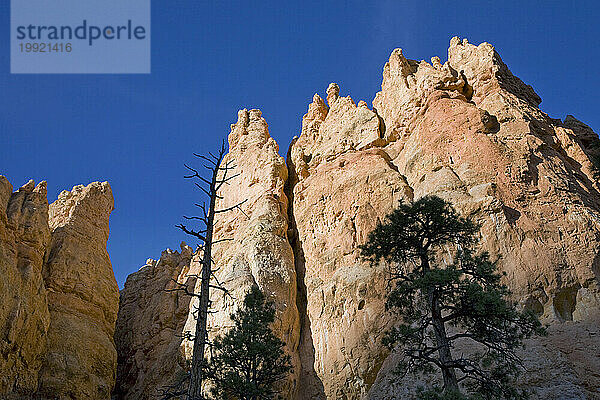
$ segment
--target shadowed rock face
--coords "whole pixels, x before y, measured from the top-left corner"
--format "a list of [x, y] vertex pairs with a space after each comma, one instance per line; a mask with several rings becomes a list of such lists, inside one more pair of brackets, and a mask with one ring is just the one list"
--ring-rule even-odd
[[187, 278], [194, 250], [182, 242], [180, 253], [169, 249], [163, 251], [159, 260], [149, 259], [139, 271], [128, 276], [127, 280], [120, 294], [119, 312], [116, 327], [115, 335], [118, 357], [117, 382], [114, 392], [115, 398], [151, 399], [158, 398], [160, 389], [171, 384], [184, 374], [184, 354], [180, 351], [181, 335], [189, 311], [190, 297], [179, 291], [168, 291], [177, 287], [174, 281], [188, 284], [189, 289], [193, 289], [193, 282]]
[[46, 340], [39, 340], [45, 337], [50, 321], [46, 292], [42, 276], [42, 271], [51, 239], [48, 223], [48, 203], [46, 194], [46, 183], [42, 182], [35, 186], [34, 182], [30, 181], [13, 194], [12, 187], [5, 177], [0, 176], [0, 268], [2, 279], [0, 279], [0, 350], [0, 396], [8, 393], [23, 394], [33, 393], [37, 388], [38, 375], [46, 349]]
[[113, 336], [118, 303], [118, 290], [106, 248], [108, 236], [108, 217], [113, 208], [113, 200], [108, 183], [92, 183], [86, 187], [77, 186], [70, 192], [62, 192], [57, 201], [48, 206], [45, 181], [37, 185], [32, 180], [14, 193], [6, 178], [0, 175], [0, 270], [2, 274], [0, 295], [1, 349], [3, 356], [0, 362], [0, 396], [10, 398], [75, 398], [108, 399], [115, 379], [116, 357]]
[[[316, 94], [302, 121], [301, 135], [291, 142], [286, 167], [259, 111], [241, 111], [230, 135], [230, 158], [239, 163], [240, 183], [224, 191], [223, 208], [247, 198], [246, 217], [238, 211], [221, 219], [217, 226], [218, 237], [234, 237], [234, 245], [219, 245], [214, 259], [222, 267], [219, 278], [239, 294], [255, 282], [275, 300], [281, 320], [276, 329], [296, 359], [286, 394], [289, 399], [380, 399], [401, 398], [419, 382], [397, 381], [391, 372], [397, 358], [381, 345], [381, 336], [399, 317], [385, 311], [385, 266], [374, 267], [360, 260], [358, 248], [373, 228], [401, 200], [411, 200], [432, 193], [450, 201], [459, 212], [481, 224], [480, 242], [507, 274], [506, 280], [521, 306], [535, 311], [550, 326], [548, 338], [530, 339], [523, 354], [528, 372], [520, 379], [523, 386], [537, 391], [533, 398], [591, 399], [600, 389], [600, 359], [597, 342], [600, 329], [599, 297], [600, 251], [600, 191], [592, 160], [600, 154], [600, 139], [589, 127], [569, 115], [564, 122], [549, 117], [537, 108], [541, 101], [532, 88], [513, 75], [490, 44], [473, 45], [456, 37], [451, 41], [446, 64], [436, 57], [429, 62], [408, 60], [399, 48], [393, 51], [383, 70], [383, 81], [370, 109], [365, 102], [356, 103], [349, 97], [341, 97], [338, 85], [330, 84], [325, 100]], [[227, 315], [236, 305], [215, 297], [217, 314], [211, 319], [211, 335], [229, 327]], [[161, 284], [144, 286], [136, 277], [127, 292], [156, 291]], [[116, 331], [126, 332], [131, 326], [126, 317]], [[184, 330], [191, 330], [193, 320], [189, 315]], [[199, 271], [193, 263], [180, 271]], [[134, 389], [127, 399], [142, 399]], [[189, 355], [189, 345], [183, 344], [183, 353]], [[137, 301], [127, 295], [130, 308]]]

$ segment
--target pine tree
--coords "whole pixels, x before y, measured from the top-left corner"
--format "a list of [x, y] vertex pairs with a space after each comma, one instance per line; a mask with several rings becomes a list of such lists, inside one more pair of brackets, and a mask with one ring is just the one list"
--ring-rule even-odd
[[[402, 318], [402, 322], [387, 332], [383, 342], [391, 349], [398, 349], [403, 357], [396, 371], [402, 376], [410, 372], [429, 374], [440, 371], [443, 379], [443, 387], [421, 392], [416, 397], [423, 399], [462, 399], [473, 398], [496, 399], [524, 399], [528, 395], [514, 386], [514, 379], [520, 371], [522, 363], [514, 351], [522, 345], [523, 339], [535, 334], [546, 334], [536, 316], [530, 312], [520, 312], [510, 300], [510, 291], [502, 282], [495, 262], [491, 262], [487, 253], [474, 254], [475, 240], [479, 227], [469, 219], [460, 217], [451, 204], [435, 196], [427, 196], [411, 203], [402, 203], [371, 232], [366, 243], [361, 248], [362, 255], [373, 262], [387, 261], [390, 266], [390, 278], [393, 284], [386, 302], [387, 309], [396, 311]], [[452, 351], [459, 342], [477, 350], [468, 355], [455, 356]], [[447, 266], [444, 260], [444, 256], [453, 255]], [[462, 392], [469, 393], [475, 397], [464, 396]]]
[[275, 311], [273, 303], [265, 300], [265, 296], [258, 287], [254, 286], [245, 297], [242, 308], [231, 316], [235, 326], [224, 335], [213, 340], [213, 356], [207, 363], [208, 376], [214, 386], [211, 392], [215, 398], [224, 399], [257, 400], [274, 399], [278, 392], [275, 386], [278, 382], [285, 378], [291, 369], [290, 358], [283, 350], [284, 344], [273, 332], [270, 327], [275, 318]]

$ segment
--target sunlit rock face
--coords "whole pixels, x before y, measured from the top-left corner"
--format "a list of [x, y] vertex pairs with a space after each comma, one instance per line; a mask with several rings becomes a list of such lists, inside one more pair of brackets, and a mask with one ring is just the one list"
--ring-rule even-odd
[[[233, 167], [226, 177], [234, 177], [223, 186], [215, 209], [222, 210], [234, 207], [230, 212], [218, 213], [215, 225], [213, 255], [216, 282], [230, 293], [225, 297], [222, 291], [212, 290], [212, 307], [208, 322], [209, 338], [225, 333], [232, 325], [230, 314], [236, 311], [246, 292], [256, 284], [275, 303], [276, 314], [275, 332], [286, 344], [286, 351], [292, 358], [293, 371], [287, 381], [280, 384], [288, 399], [295, 397], [298, 390], [300, 363], [298, 352], [300, 333], [300, 321], [296, 302], [297, 282], [294, 255], [288, 239], [288, 202], [284, 189], [288, 172], [284, 159], [278, 154], [279, 148], [269, 134], [267, 124], [259, 110], [240, 110], [237, 123], [232, 125], [229, 137], [229, 150], [220, 165]], [[193, 343], [182, 338], [187, 334], [195, 335], [197, 299], [193, 299], [180, 292], [164, 292], [177, 287], [172, 280], [188, 285], [190, 291], [200, 292], [200, 281], [194, 278], [202, 273], [198, 252], [194, 257], [190, 248], [182, 249], [182, 253], [164, 252], [159, 262], [150, 260], [148, 265], [129, 277], [121, 294], [121, 304], [115, 337], [119, 354], [119, 374], [115, 396], [125, 399], [160, 399], [160, 389], [177, 382], [191, 358]]]
[[40, 375], [40, 393], [48, 397], [75, 398], [108, 398], [115, 382], [116, 352], [113, 338], [119, 298], [118, 288], [106, 248], [109, 232], [109, 215], [115, 207], [111, 189], [108, 183], [94, 182], [87, 186], [76, 186], [70, 191], [63, 191], [49, 209], [49, 225], [52, 232], [52, 242], [44, 272], [44, 280], [47, 291], [50, 316], [50, 325], [47, 333], [48, 347]]
[[[431, 62], [407, 60], [400, 49], [394, 50], [384, 68], [382, 88], [373, 101], [374, 111], [382, 119], [378, 132], [370, 127], [368, 118], [356, 119], [357, 109], [349, 98], [339, 98], [337, 85], [330, 85], [328, 106], [316, 95], [303, 120], [302, 134], [291, 146], [288, 163], [295, 176], [293, 187], [293, 212], [304, 259], [307, 311], [306, 329], [311, 331], [305, 346], [314, 348], [313, 366], [322, 394], [327, 398], [383, 397], [406, 394], [406, 383], [396, 384], [387, 367], [378, 372], [386, 353], [378, 339], [393, 319], [383, 308], [384, 286], [377, 283], [376, 272], [358, 261], [356, 247], [365, 240], [365, 233], [402, 198], [410, 199], [433, 193], [450, 201], [464, 215], [468, 215], [481, 224], [481, 244], [499, 263], [519, 303], [538, 312], [544, 321], [573, 330], [582, 329], [577, 339], [592, 346], [598, 324], [592, 323], [598, 315], [599, 192], [590, 158], [599, 150], [598, 136], [572, 116], [563, 121], [552, 119], [539, 110], [540, 97], [507, 69], [492, 46], [486, 43], [476, 46], [457, 38], [452, 39], [446, 64], [434, 57]], [[535, 380], [523, 379], [523, 384], [538, 387], [542, 397], [573, 391], [584, 396], [600, 386], [597, 376], [583, 372], [598, 365], [598, 357], [571, 356], [559, 327], [548, 338], [531, 340], [528, 356]], [[540, 359], [562, 359], [568, 366], [563, 385]], [[351, 276], [358, 277], [359, 284], [368, 285], [368, 299], [358, 297]], [[366, 214], [363, 224], [356, 224], [356, 215]], [[379, 157], [384, 161], [379, 169], [372, 160]], [[343, 113], [336, 103], [345, 100]], [[387, 175], [380, 171], [389, 165]]]
[[62, 399], [75, 398], [108, 399], [115, 381], [116, 353], [113, 336], [118, 304], [118, 289], [106, 249], [109, 215], [113, 208], [113, 197], [108, 183], [95, 182], [87, 186], [77, 186], [61, 193], [57, 201], [48, 206], [45, 181], [36, 186], [32, 180], [14, 193], [6, 178], [0, 176], [0, 268], [2, 279], [0, 319], [4, 330], [1, 340], [2, 350], [0, 396], [10, 398]]
[[[449, 49], [449, 65], [467, 80], [461, 91], [437, 90], [425, 94], [420, 118], [408, 125], [409, 134], [387, 145], [385, 149], [418, 197], [433, 193], [450, 200], [463, 214], [474, 216], [482, 226], [482, 245], [494, 256], [500, 257], [500, 267], [506, 271], [516, 295], [547, 318], [561, 321], [581, 319], [597, 308], [598, 236], [599, 227], [597, 213], [600, 203], [598, 188], [588, 150], [595, 151], [598, 144], [597, 135], [594, 142], [585, 126], [574, 123], [569, 117], [570, 124], [549, 118], [536, 107], [540, 100], [530, 87], [511, 74], [491, 45], [486, 43], [476, 46], [454, 38]], [[386, 87], [385, 72], [382, 92], [405, 89]], [[403, 113], [403, 106], [398, 106], [397, 113]], [[582, 139], [589, 138], [586, 145]]]
[[384, 142], [380, 130], [380, 122], [376, 114], [364, 105], [356, 106], [350, 97], [338, 97], [337, 85], [331, 84], [328, 91], [329, 110], [317, 94], [303, 119], [302, 135], [291, 145], [288, 161], [291, 170], [290, 191], [293, 201], [292, 208], [297, 237], [294, 245], [300, 258], [298, 265], [304, 277], [302, 289], [305, 293], [303, 336], [301, 352], [303, 371], [301, 385], [303, 389], [301, 397], [349, 398], [364, 395], [373, 382], [386, 353], [380, 344], [385, 330], [390, 324], [390, 317], [384, 314], [385, 271], [361, 260], [358, 247], [381, 218], [391, 211], [398, 201], [412, 199], [412, 191], [387, 154], [375, 145]]
[[[224, 178], [236, 176], [222, 186], [216, 206], [217, 211], [233, 208], [229, 211], [217, 214], [215, 226], [213, 256], [216, 282], [229, 291], [229, 295], [214, 289], [211, 296], [213, 313], [209, 315], [208, 325], [209, 339], [224, 333], [233, 325], [230, 316], [235, 311], [252, 285], [257, 285], [275, 305], [276, 321], [273, 327], [274, 331], [286, 344], [286, 350], [292, 359], [293, 370], [287, 382], [282, 383], [282, 390], [289, 399], [294, 396], [298, 389], [299, 359], [297, 351], [299, 343], [299, 318], [296, 301], [297, 281], [293, 254], [288, 238], [288, 201], [284, 189], [288, 172], [284, 159], [278, 154], [279, 148], [274, 139], [270, 137], [267, 124], [260, 110], [243, 110], [238, 111], [238, 121], [232, 125], [228, 140], [229, 150], [221, 164], [222, 169], [227, 165], [233, 168]], [[195, 319], [190, 311], [195, 310], [197, 302], [193, 300], [184, 330], [195, 333]], [[186, 356], [191, 359], [192, 349], [191, 340], [183, 343]], [[201, 283], [198, 279], [197, 292]]]
[[[600, 328], [598, 275], [600, 271], [600, 191], [592, 159], [600, 155], [600, 139], [590, 128], [570, 115], [563, 121], [549, 117], [538, 108], [541, 100], [531, 87], [512, 74], [490, 43], [475, 45], [453, 37], [444, 65], [437, 56], [431, 62], [408, 60], [399, 48], [393, 51], [383, 70], [383, 80], [372, 106], [341, 96], [338, 84], [330, 84], [324, 97], [315, 94], [302, 121], [300, 134], [289, 147], [286, 166], [259, 110], [241, 110], [229, 136], [229, 153], [225, 160], [235, 162], [238, 181], [225, 187], [219, 208], [226, 208], [248, 199], [241, 207], [221, 216], [216, 225], [217, 239], [232, 238], [232, 242], [215, 245], [216, 277], [233, 293], [236, 300], [214, 293], [215, 312], [208, 321], [211, 337], [231, 327], [228, 316], [250, 285], [257, 284], [275, 301], [279, 318], [274, 330], [284, 339], [294, 360], [294, 371], [283, 387], [288, 399], [385, 399], [405, 397], [420, 381], [399, 380], [391, 373], [397, 358], [381, 344], [382, 334], [401, 318], [385, 310], [386, 283], [384, 266], [371, 266], [360, 259], [359, 248], [375, 225], [402, 200], [410, 201], [432, 193], [450, 201], [462, 215], [471, 217], [481, 225], [480, 244], [500, 266], [519, 306], [535, 311], [549, 327], [549, 337], [529, 339], [522, 354], [527, 369], [519, 383], [533, 391], [532, 398], [594, 399], [600, 389], [598, 339]], [[183, 360], [191, 356], [191, 344], [183, 341], [179, 348], [166, 338], [156, 345], [144, 343], [128, 330], [146, 331], [163, 312], [163, 302], [173, 302], [176, 297], [153, 294], [166, 286], [167, 276], [185, 282], [185, 275], [199, 273], [199, 264], [186, 260], [170, 263], [160, 283], [144, 285], [145, 273], [138, 272], [122, 293], [121, 305], [129, 317], [119, 317], [117, 347], [127, 342], [128, 356], [123, 358], [128, 375], [119, 388], [132, 387], [129, 399], [142, 399], [157, 385], [155, 377], [143, 383], [146, 371], [160, 371], [161, 350]], [[166, 325], [178, 332], [192, 331], [195, 322], [190, 313], [168, 311], [176, 318], [159, 324], [156, 333]], [[144, 303], [152, 303], [145, 320], [133, 316], [133, 310], [144, 310]]]

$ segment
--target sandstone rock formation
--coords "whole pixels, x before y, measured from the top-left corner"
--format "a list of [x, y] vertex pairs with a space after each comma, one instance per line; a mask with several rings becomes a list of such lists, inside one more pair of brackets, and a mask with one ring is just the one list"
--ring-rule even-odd
[[119, 292], [106, 248], [109, 232], [109, 216], [115, 206], [109, 183], [94, 182], [87, 186], [75, 186], [71, 192], [63, 191], [55, 202], [50, 205], [49, 224], [52, 231], [52, 241], [47, 263], [44, 270], [44, 280], [48, 295], [48, 303], [50, 314], [50, 325], [47, 333], [48, 347], [43, 367], [40, 374], [40, 393], [49, 397], [108, 399], [115, 381], [116, 353], [113, 337], [118, 308]]
[[[274, 139], [270, 137], [267, 124], [260, 110], [239, 110], [237, 123], [232, 125], [229, 137], [229, 152], [223, 160], [223, 165], [229, 162], [236, 167], [230, 173], [239, 175], [228, 185], [224, 185], [220, 193], [221, 199], [217, 199], [216, 210], [225, 210], [243, 202], [239, 208], [218, 215], [215, 225], [213, 255], [216, 270], [215, 279], [228, 290], [231, 296], [226, 296], [217, 291], [213, 291], [212, 302], [214, 313], [209, 316], [208, 324], [209, 338], [223, 333], [233, 325], [230, 316], [237, 308], [251, 286], [256, 285], [275, 303], [276, 321], [273, 327], [274, 331], [286, 344], [286, 351], [291, 357], [294, 370], [285, 384], [284, 391], [289, 398], [293, 397], [298, 389], [299, 358], [297, 351], [300, 335], [299, 316], [297, 308], [297, 279], [293, 254], [288, 238], [288, 200], [284, 190], [288, 172], [284, 159], [278, 154], [279, 148]], [[190, 312], [185, 330], [194, 333], [195, 322]], [[190, 341], [184, 343], [186, 354], [191, 355]]]
[[[490, 44], [473, 45], [454, 37], [444, 64], [436, 56], [429, 62], [408, 60], [399, 48], [393, 51], [383, 70], [383, 81], [370, 109], [365, 102], [356, 103], [349, 97], [340, 97], [339, 85], [329, 84], [325, 100], [316, 94], [304, 117], [300, 135], [291, 142], [286, 167], [259, 111], [241, 111], [229, 137], [230, 158], [239, 164], [240, 181], [226, 188], [220, 207], [227, 207], [249, 198], [242, 208], [227, 214], [217, 224], [217, 238], [233, 237], [234, 242], [219, 245], [214, 259], [220, 268], [217, 278], [239, 297], [249, 285], [256, 283], [276, 301], [281, 322], [276, 328], [296, 361], [286, 394], [289, 399], [380, 399], [401, 398], [419, 382], [397, 381], [391, 373], [395, 358], [380, 342], [383, 334], [399, 317], [385, 311], [385, 266], [371, 266], [360, 259], [358, 248], [372, 228], [401, 200], [411, 200], [432, 193], [451, 201], [460, 213], [481, 223], [480, 248], [488, 251], [507, 275], [507, 281], [521, 306], [535, 311], [549, 327], [549, 337], [530, 339], [523, 355], [528, 370], [521, 379], [522, 386], [535, 390], [534, 398], [593, 399], [600, 390], [600, 359], [597, 342], [600, 326], [600, 188], [597, 178], [600, 165], [600, 139], [588, 126], [569, 115], [564, 121], [551, 118], [538, 108], [541, 100], [531, 87], [513, 75]], [[217, 312], [210, 322], [212, 336], [229, 327], [228, 315], [236, 306], [231, 298], [214, 297]], [[138, 343], [126, 351], [138, 355], [144, 371], [154, 368], [147, 363], [161, 358], [145, 356], [155, 350]], [[123, 293], [122, 303], [140, 310], [150, 293], [134, 295]], [[126, 293], [158, 290], [164, 283], [146, 287], [137, 276]], [[197, 270], [193, 265], [164, 273], [181, 280], [181, 272]], [[160, 316], [162, 305], [155, 305], [144, 323]], [[131, 317], [124, 317], [118, 333], [134, 326]], [[141, 399], [139, 393], [149, 393], [147, 387], [133, 390], [127, 399]], [[192, 330], [193, 319], [188, 315], [184, 330]], [[127, 379], [140, 383], [141, 371]], [[183, 354], [189, 355], [189, 346], [184, 343]], [[181, 320], [170, 324], [180, 330]]]
[[[470, 91], [441, 90], [425, 93], [419, 119], [409, 127], [411, 136], [389, 144], [386, 148], [401, 173], [406, 177], [416, 196], [434, 193], [451, 200], [464, 214], [475, 216], [482, 225], [482, 241], [491, 254], [500, 257], [500, 266], [508, 272], [512, 288], [530, 307], [541, 308], [547, 318], [562, 320], [582, 319], [578, 315], [597, 308], [596, 285], [599, 222], [596, 213], [600, 205], [600, 197], [591, 162], [576, 134], [560, 121], [551, 119], [537, 108], [539, 99], [532, 89], [510, 73], [490, 44], [475, 46], [453, 38], [449, 52], [449, 65], [467, 79]], [[402, 91], [402, 87], [386, 88], [384, 79], [383, 91]], [[403, 105], [398, 105], [395, 113], [403, 113]], [[584, 298], [578, 304], [577, 296]]]
[[181, 347], [183, 329], [189, 310], [191, 298], [180, 291], [167, 291], [178, 288], [174, 281], [188, 284], [190, 291], [193, 287], [194, 280], [187, 277], [193, 257], [193, 250], [183, 242], [179, 252], [168, 249], [163, 252], [159, 260], [149, 259], [140, 270], [128, 276], [127, 280], [120, 294], [119, 312], [116, 325], [115, 338], [118, 356], [117, 382], [114, 392], [116, 399], [153, 399], [159, 397], [160, 390], [178, 381], [179, 377], [184, 374], [185, 360]]
[[50, 241], [50, 230], [48, 224], [48, 205], [45, 181], [36, 186], [32, 180], [12, 194], [12, 187], [5, 177], [0, 176], [0, 269], [2, 277], [0, 281], [0, 353], [0, 396], [10, 393], [19, 394], [28, 394], [36, 391], [38, 383], [38, 373], [41, 367], [46, 348], [45, 336], [50, 322], [45, 288], [42, 276], [42, 271]]
[[32, 180], [14, 193], [6, 178], [0, 176], [0, 270], [2, 274], [0, 295], [1, 349], [3, 357], [0, 362], [0, 395], [9, 398], [63, 399], [72, 398], [108, 399], [115, 379], [116, 357], [113, 335], [118, 302], [118, 290], [106, 249], [108, 234], [108, 217], [113, 208], [113, 199], [108, 183], [92, 183], [86, 187], [78, 186], [71, 192], [62, 192], [57, 201], [48, 207], [45, 181], [36, 186]]
[[[364, 241], [379, 219], [391, 211], [400, 199], [412, 200], [412, 192], [405, 179], [390, 162], [390, 157], [379, 148], [365, 149], [380, 139], [379, 121], [374, 112], [363, 106], [357, 107], [349, 97], [343, 98], [328, 96], [329, 110], [323, 106], [317, 94], [303, 119], [302, 135], [292, 145], [288, 161], [292, 170], [293, 216], [302, 253], [307, 315], [304, 340], [302, 365], [305, 372], [300, 383], [305, 399], [325, 395], [329, 398], [354, 398], [364, 394], [373, 382], [386, 353], [380, 344], [385, 329], [390, 323], [389, 316], [384, 314], [385, 271], [361, 261], [357, 246]], [[348, 146], [334, 149], [327, 158], [319, 156], [340, 143]], [[310, 346], [314, 347], [314, 360], [310, 356]], [[313, 367], [319, 380], [311, 378]], [[318, 106], [320, 113], [314, 115]], [[356, 114], [365, 118], [355, 118]]]
[[[587, 320], [598, 313], [597, 265], [599, 222], [597, 215], [600, 198], [590, 158], [580, 138], [584, 137], [597, 147], [597, 137], [569, 118], [570, 125], [549, 118], [537, 108], [540, 100], [533, 90], [511, 74], [491, 45], [474, 46], [453, 38], [449, 52], [449, 62], [442, 65], [436, 57], [430, 63], [407, 60], [399, 49], [394, 51], [385, 67], [382, 89], [375, 98], [374, 107], [383, 119], [385, 130], [378, 135], [387, 142], [374, 144], [387, 157], [392, 168], [408, 185], [407, 193], [417, 198], [426, 194], [436, 194], [450, 201], [464, 214], [474, 217], [482, 226], [482, 243], [508, 274], [508, 282], [523, 305], [537, 311], [547, 321]], [[348, 336], [336, 335], [333, 341], [327, 337], [331, 326], [336, 326], [348, 316], [348, 305], [337, 305], [325, 296], [310, 295], [314, 279], [323, 287], [339, 282], [331, 278], [321, 281], [325, 265], [333, 265], [331, 275], [339, 274], [357, 262], [348, 258], [348, 250], [337, 244], [324, 246], [311, 231], [326, 231], [328, 218], [319, 215], [311, 196], [305, 202], [305, 192], [329, 193], [318, 186], [333, 172], [319, 172], [321, 162], [310, 157], [322, 137], [337, 138], [326, 131], [325, 123], [315, 126], [314, 100], [304, 121], [315, 133], [306, 136], [307, 128], [290, 149], [290, 166], [295, 169], [300, 181], [294, 188], [294, 213], [305, 258], [309, 317], [315, 351], [315, 369], [324, 386], [326, 398], [357, 397], [365, 393], [350, 393], [350, 382], [373, 383], [368, 368], [340, 370], [337, 349], [352, 353], [351, 363], [384, 351], [377, 341], [371, 348], [361, 345], [348, 345]], [[343, 218], [350, 213], [343, 207], [356, 203], [355, 196], [370, 194], [378, 176], [365, 172], [368, 177], [346, 189], [347, 203], [323, 200], [340, 221], [332, 225], [340, 231], [330, 237], [353, 235], [356, 227], [351, 224], [344, 228]], [[347, 167], [344, 159], [351, 156], [362, 162], [372, 150], [350, 149], [329, 161], [343, 160], [337, 170]], [[367, 203], [384, 211], [395, 191], [391, 190], [386, 199]], [[354, 291], [335, 284], [336, 291], [346, 300]], [[371, 324], [351, 336], [377, 333]], [[594, 375], [585, 378], [592, 387], [600, 387]], [[372, 312], [376, 315], [386, 315], [380, 302]], [[560, 384], [547, 394], [558, 396], [564, 388]], [[381, 391], [377, 386], [371, 389], [370, 396], [375, 398]], [[311, 250], [312, 246], [329, 249], [328, 253]], [[318, 116], [326, 121], [330, 116], [323, 111]], [[361, 126], [351, 129], [354, 134], [365, 130]], [[334, 307], [322, 313], [324, 303]], [[337, 141], [346, 140], [347, 134], [341, 134]], [[319, 266], [311, 273], [310, 264]]]
[[[297, 280], [292, 249], [288, 241], [287, 198], [284, 192], [287, 170], [284, 160], [278, 153], [278, 146], [269, 135], [266, 122], [258, 110], [240, 110], [237, 123], [232, 125], [229, 137], [229, 152], [222, 161], [236, 166], [231, 175], [240, 174], [222, 188], [216, 210], [228, 209], [244, 201], [241, 206], [225, 213], [219, 213], [215, 224], [213, 253], [216, 280], [231, 293], [229, 297], [218, 291], [212, 291], [212, 313], [208, 322], [209, 337], [214, 337], [232, 326], [230, 317], [249, 288], [256, 283], [275, 304], [277, 321], [273, 329], [284, 340], [296, 371], [283, 386], [289, 398], [295, 396], [298, 384], [299, 359], [297, 351], [300, 331], [296, 299]], [[121, 309], [117, 323], [116, 340], [119, 351], [119, 377], [115, 394], [118, 399], [159, 399], [159, 389], [177, 382], [181, 377], [186, 360], [192, 360], [192, 342], [181, 338], [187, 334], [194, 335], [196, 322], [193, 311], [197, 308], [197, 298], [193, 300], [181, 293], [163, 291], [177, 287], [174, 282], [186, 283], [199, 292], [200, 281], [194, 278], [200, 274], [201, 268], [198, 257], [192, 257], [191, 249], [182, 247], [182, 254], [165, 251], [158, 262], [153, 261], [129, 277], [121, 294]]]

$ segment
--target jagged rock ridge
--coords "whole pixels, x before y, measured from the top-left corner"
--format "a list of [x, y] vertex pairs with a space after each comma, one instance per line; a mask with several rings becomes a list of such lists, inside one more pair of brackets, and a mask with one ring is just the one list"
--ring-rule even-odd
[[108, 399], [115, 380], [116, 354], [113, 337], [118, 301], [118, 289], [106, 248], [109, 215], [113, 208], [113, 197], [108, 183], [95, 182], [87, 186], [75, 186], [71, 192], [63, 191], [56, 202], [48, 206], [46, 182], [41, 182], [36, 186], [32, 180], [14, 193], [7, 179], [0, 175], [0, 270], [3, 276], [0, 294], [0, 350], [2, 354], [0, 361], [0, 398], [66, 399], [71, 398]]
[[[415, 382], [395, 382], [390, 372], [395, 358], [381, 344], [381, 335], [398, 318], [384, 310], [385, 285], [384, 266], [373, 267], [361, 261], [357, 248], [374, 225], [402, 199], [409, 200], [433, 193], [451, 201], [459, 211], [481, 223], [481, 248], [490, 252], [507, 274], [507, 281], [522, 306], [534, 310], [549, 326], [549, 337], [530, 340], [524, 356], [528, 370], [520, 384], [537, 391], [533, 398], [593, 399], [600, 389], [599, 314], [600, 195], [594, 162], [600, 151], [600, 139], [591, 129], [570, 115], [563, 121], [550, 118], [538, 108], [541, 100], [531, 87], [513, 75], [490, 44], [473, 45], [453, 37], [444, 65], [436, 56], [429, 62], [408, 60], [399, 49], [394, 50], [384, 68], [381, 91], [375, 96], [372, 107], [340, 95], [340, 87], [332, 83], [326, 91], [326, 101], [316, 94], [303, 119], [300, 136], [293, 140], [288, 153], [287, 170], [266, 130], [266, 125], [258, 110], [241, 111], [230, 135], [230, 156], [241, 162], [242, 184], [224, 194], [228, 205], [248, 196], [263, 206], [247, 207], [254, 212], [248, 218], [237, 213], [220, 222], [220, 234], [234, 236], [236, 243], [215, 255], [228, 286], [241, 292], [254, 281], [276, 299], [284, 324], [276, 328], [297, 361], [286, 398], [301, 399], [375, 399], [402, 398]], [[212, 324], [214, 334], [227, 326], [227, 313], [234, 305], [221, 302]], [[163, 283], [153, 286], [131, 286], [127, 293], [161, 290]], [[154, 363], [172, 357], [174, 352], [162, 354]], [[139, 399], [136, 391], [126, 393], [126, 399]], [[127, 331], [127, 317], [117, 331]]]

